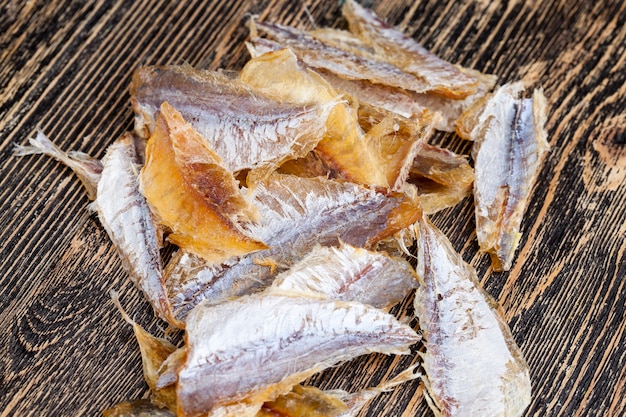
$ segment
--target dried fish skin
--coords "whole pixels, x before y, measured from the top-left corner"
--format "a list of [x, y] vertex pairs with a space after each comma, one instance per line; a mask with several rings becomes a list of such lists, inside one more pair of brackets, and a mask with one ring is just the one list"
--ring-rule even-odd
[[120, 255], [125, 269], [134, 283], [143, 293], [152, 306], [158, 316], [175, 326], [180, 325], [173, 316], [165, 288], [162, 263], [159, 250], [162, 239], [162, 232], [156, 225], [147, 202], [139, 188], [138, 174], [139, 170], [138, 159], [132, 134], [126, 133], [109, 147], [102, 163], [103, 167], [97, 187], [97, 196], [94, 204], [100, 221]]
[[[217, 305], [205, 303], [198, 305], [189, 315], [187, 321], [187, 360], [180, 370], [177, 389], [179, 414], [186, 416], [195, 416], [217, 407], [240, 403], [258, 404], [259, 410], [263, 403], [290, 391], [292, 387], [314, 373], [340, 362], [368, 353], [404, 354], [420, 338], [410, 327], [400, 324], [393, 316], [363, 304], [285, 295], [275, 292], [244, 297]], [[256, 372], [249, 372], [252, 367]]]
[[426, 375], [423, 379], [427, 390], [426, 399], [436, 416], [501, 416], [514, 417], [521, 416], [530, 402], [531, 396], [531, 387], [528, 367], [495, 301], [481, 288], [473, 268], [464, 262], [460, 255], [455, 252], [447, 238], [426, 219], [416, 222], [418, 270], [420, 285], [416, 292], [414, 305], [426, 346], [423, 365]]
[[58, 148], [41, 130], [38, 130], [35, 138], [29, 138], [29, 146], [15, 145], [14, 152], [14, 156], [23, 156], [37, 154], [44, 154], [57, 160], [70, 168], [78, 176], [86, 190], [90, 199], [95, 200], [97, 192], [97, 185], [99, 181], [102, 170], [102, 164], [99, 160], [81, 152], [72, 151], [67, 153]]
[[307, 33], [294, 28], [271, 23], [255, 21], [254, 26], [282, 46], [290, 49], [309, 67], [316, 69], [324, 69], [344, 78], [354, 80], [367, 80], [376, 84], [382, 84], [417, 92], [424, 92], [429, 91], [430, 87], [427, 83], [411, 74], [406, 73], [399, 68], [387, 62], [372, 59], [363, 55], [358, 55], [351, 51], [341, 49], [325, 43]]
[[288, 49], [280, 49], [259, 55], [249, 61], [239, 74], [241, 79], [269, 96], [279, 100], [302, 104], [309, 102], [317, 102], [321, 105], [336, 103], [326, 121], [326, 133], [314, 150], [319, 160], [323, 161], [330, 175], [360, 184], [388, 188], [389, 183], [384, 171], [385, 165], [380, 164], [375, 154], [368, 144], [359, 126], [356, 111], [344, 101], [340, 101], [340, 97], [331, 85], [319, 75], [313, 71], [300, 65], [295, 55]]
[[475, 174], [474, 191], [477, 237], [481, 250], [490, 254], [493, 269], [498, 271], [510, 269], [521, 235], [520, 230], [522, 218], [533, 186], [538, 175], [544, 155], [549, 148], [545, 126], [547, 102], [541, 90], [534, 90], [532, 98], [519, 98], [524, 90], [523, 84], [519, 82], [501, 86], [486, 103], [471, 132], [471, 137], [474, 141], [472, 156], [475, 162]]
[[[270, 285], [276, 275], [301, 259], [317, 245], [336, 246], [343, 242], [358, 247], [371, 248], [379, 241], [411, 225], [422, 214], [411, 201], [405, 201], [405, 196], [401, 194], [386, 195], [355, 184], [338, 182], [324, 178], [302, 178], [289, 175], [273, 174], [254, 188], [251, 198], [259, 213], [259, 222], [247, 225], [250, 235], [269, 244], [271, 248], [239, 257], [234, 257], [220, 263], [209, 263], [192, 255], [181, 252], [172, 259], [166, 269], [168, 293], [176, 316], [182, 321], [191, 308], [204, 299], [217, 301], [262, 290]], [[277, 268], [268, 267], [275, 264]]]
[[158, 222], [172, 231], [168, 239], [186, 250], [211, 262], [219, 262], [227, 258], [268, 248], [263, 242], [253, 238], [241, 227], [240, 222], [250, 221], [252, 208], [243, 197], [233, 174], [223, 165], [221, 160], [204, 142], [201, 136], [183, 119], [181, 114], [167, 103], [163, 103], [157, 119], [154, 131], [149, 140], [146, 150], [146, 162], [141, 171], [141, 190], [157, 218]]
[[208, 144], [221, 158], [225, 166], [231, 171], [274, 167], [287, 160], [303, 156], [313, 149], [324, 133], [326, 119], [333, 105], [319, 106], [315, 104], [299, 105], [278, 102], [254, 90], [237, 78], [230, 78], [222, 73], [196, 70], [189, 66], [176, 66], [158, 67], [140, 67], [134, 74], [131, 86], [131, 99], [135, 113], [135, 131], [145, 138], [155, 129], [156, 115], [162, 103], [166, 101], [181, 113], [202, 136]]
[[288, 270], [278, 275], [274, 281], [271, 288], [276, 288], [286, 291], [311, 293], [342, 301], [358, 301], [380, 309], [387, 310], [402, 300], [418, 283], [413, 269], [405, 259], [393, 258], [382, 253], [370, 251], [344, 244], [339, 247], [326, 247], [318, 246], [299, 262], [295, 264]]
[[347, 0], [343, 7], [343, 14], [349, 24], [350, 30], [374, 48], [377, 54], [384, 60], [417, 77], [428, 86], [424, 91], [413, 90], [419, 92], [430, 92], [451, 98], [462, 99], [476, 92], [477, 80], [473, 77], [461, 71], [453, 65], [441, 59], [424, 48], [414, 40], [395, 28], [389, 26], [371, 10], [366, 9], [353, 0]]
[[449, 150], [424, 143], [420, 144], [419, 149], [411, 167], [408, 182], [417, 186], [420, 201], [424, 213], [431, 214], [457, 204], [467, 196], [471, 194], [474, 177], [474, 172], [467, 159], [464, 155], [459, 155]]
[[332, 393], [325, 392], [315, 387], [308, 386], [297, 385], [293, 387], [292, 391], [281, 396], [270, 402], [266, 402], [263, 406], [262, 413], [275, 413], [280, 416], [287, 417], [298, 417], [302, 416], [313, 417], [345, 417], [350, 410], [347, 404], [343, 402], [340, 398]]

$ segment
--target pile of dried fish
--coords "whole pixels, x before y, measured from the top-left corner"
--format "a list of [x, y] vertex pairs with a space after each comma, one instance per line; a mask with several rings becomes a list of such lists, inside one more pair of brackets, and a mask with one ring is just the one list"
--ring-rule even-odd
[[[134, 329], [142, 354], [145, 378], [152, 393], [151, 400], [130, 401], [105, 411], [105, 416], [354, 416], [372, 396], [406, 381], [420, 377], [426, 389], [426, 400], [437, 416], [520, 416], [531, 401], [529, 370], [495, 301], [481, 289], [474, 270], [456, 253], [445, 236], [428, 221], [427, 215], [457, 204], [474, 190], [479, 247], [491, 255], [494, 270], [509, 270], [519, 238], [521, 218], [547, 145], [544, 128], [546, 104], [539, 89], [528, 99], [520, 82], [494, 88], [495, 77], [443, 61], [354, 1], [347, 0], [342, 10], [351, 30], [317, 29], [309, 32], [252, 19], [248, 49], [253, 57], [238, 74], [198, 70], [189, 66], [139, 67], [130, 87], [136, 127], [112, 144], [101, 162], [81, 153], [63, 153], [41, 133], [17, 154], [45, 153], [70, 166], [84, 182], [100, 220], [119, 252], [131, 279], [152, 305], [157, 316], [186, 333], [181, 347], [149, 334], [127, 316], [113, 293], [114, 301]], [[413, 367], [377, 387], [350, 394], [300, 385], [312, 374], [367, 353], [406, 354], [423, 336], [422, 375]], [[454, 131], [473, 142], [474, 169], [465, 157], [427, 143], [433, 130]], [[387, 311], [413, 291], [420, 334]], [[159, 251], [165, 238], [179, 249], [165, 266]], [[415, 270], [403, 257], [414, 244]]]

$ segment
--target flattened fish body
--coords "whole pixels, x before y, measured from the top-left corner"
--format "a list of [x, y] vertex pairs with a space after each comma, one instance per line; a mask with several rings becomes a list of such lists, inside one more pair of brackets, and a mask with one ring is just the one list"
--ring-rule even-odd
[[403, 299], [417, 284], [417, 279], [412, 268], [409, 263], [402, 259], [392, 258], [383, 254], [344, 244], [338, 248], [317, 246], [301, 261], [292, 266], [289, 270], [277, 276], [272, 286], [286, 291], [307, 292], [323, 295], [329, 298], [344, 301], [358, 301], [382, 309], [388, 309]]
[[481, 249], [491, 255], [492, 265], [495, 270], [509, 270], [521, 235], [520, 226], [532, 187], [537, 177], [544, 154], [549, 149], [544, 128], [546, 114], [546, 101], [541, 91], [535, 90], [532, 98], [518, 98], [525, 88], [520, 82], [501, 86], [486, 103], [471, 133], [471, 137], [474, 141], [472, 156], [475, 162], [475, 175], [474, 190], [476, 213], [477, 236]]
[[259, 410], [263, 403], [290, 391], [292, 387], [316, 372], [343, 361], [372, 352], [403, 354], [420, 338], [410, 327], [401, 324], [391, 315], [359, 303], [351, 303], [302, 297], [294, 297], [274, 292], [244, 297], [217, 305], [201, 304], [192, 311], [187, 320], [187, 354], [185, 363], [179, 371], [177, 390], [179, 413], [186, 416], [195, 416], [217, 407], [239, 403], [258, 404]]
[[464, 73], [454, 66], [431, 53], [411, 38], [400, 31], [388, 25], [371, 10], [366, 9], [353, 0], [347, 0], [343, 7], [343, 13], [350, 26], [350, 31], [362, 38], [365, 42], [373, 47], [377, 54], [381, 56], [384, 60], [421, 79], [428, 87], [423, 92], [428, 91], [452, 98], [464, 98], [475, 93], [478, 82], [476, 78]]
[[[367, 247], [374, 244], [387, 231], [391, 232], [405, 228], [412, 217], [407, 217], [403, 222], [390, 224], [389, 218], [402, 203], [401, 195], [387, 196], [354, 184], [337, 182], [323, 178], [301, 178], [289, 175], [274, 174], [266, 181], [258, 184], [251, 198], [259, 213], [259, 222], [247, 226], [251, 236], [267, 243], [270, 248], [241, 257], [233, 258], [218, 264], [208, 264], [191, 255], [181, 254], [171, 261], [166, 271], [169, 295], [177, 317], [182, 318], [195, 305], [204, 299], [219, 300], [258, 291], [270, 285], [275, 275], [302, 258], [317, 245], [332, 246], [343, 242], [360, 247]], [[277, 266], [275, 271], [266, 260]]]
[[428, 392], [427, 399], [436, 416], [491, 417], [520, 417], [530, 402], [531, 387], [528, 368], [495, 301], [480, 288], [475, 272], [454, 250], [445, 236], [425, 219], [416, 224], [418, 239], [417, 244], [418, 274], [421, 278], [420, 286], [416, 292], [415, 309], [425, 341], [426, 352], [423, 356], [423, 366], [426, 373], [425, 384]]
[[325, 128], [325, 121], [333, 105], [300, 104], [282, 103], [256, 92], [238, 79], [232, 79], [219, 72], [198, 71], [188, 66], [142, 67], [135, 72], [131, 86], [132, 103], [136, 114], [135, 131], [146, 138], [154, 129], [156, 114], [163, 102], [167, 101], [203, 136], [210, 146], [221, 158], [226, 167], [233, 172], [245, 169], [251, 169], [280, 164], [285, 160], [301, 157], [314, 148], [323, 135]]
[[156, 227], [146, 200], [139, 190], [139, 167], [132, 134], [127, 133], [111, 145], [102, 161], [103, 169], [97, 187], [97, 194], [95, 205], [100, 220], [121, 257], [125, 268], [136, 286], [141, 289], [159, 317], [175, 325], [176, 321], [172, 316], [165, 288], [160, 252], [161, 232]]

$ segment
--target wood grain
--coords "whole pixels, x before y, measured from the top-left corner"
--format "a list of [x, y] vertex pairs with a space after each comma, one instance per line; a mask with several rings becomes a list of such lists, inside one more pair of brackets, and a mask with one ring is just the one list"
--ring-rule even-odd
[[[57, 162], [38, 156], [19, 158], [12, 156], [13, 143], [22, 143], [40, 127], [62, 148], [80, 150], [101, 158], [108, 144], [132, 126], [132, 114], [127, 91], [133, 69], [142, 64], [188, 63], [203, 68], [240, 69], [247, 58], [244, 46], [247, 16], [254, 13], [264, 19], [310, 29], [311, 25], [345, 27], [336, 0], [133, 1], [0, 0], [0, 416], [93, 415], [123, 400], [148, 396], [135, 340], [108, 298], [109, 289], [120, 290], [123, 303], [137, 320], [156, 334], [161, 331], [148, 306], [128, 281], [115, 252], [96, 217], [87, 210], [88, 200], [77, 178]], [[475, 266], [485, 288], [501, 301], [517, 341], [525, 353], [531, 369], [534, 396], [526, 416], [625, 416], [626, 412], [626, 3], [622, 1], [513, 0], [509, 1], [464, 0], [384, 1], [370, 0], [365, 3], [443, 58], [499, 76], [500, 83], [521, 79], [544, 89], [551, 108], [547, 126], [551, 147], [522, 225], [524, 233], [513, 269], [507, 273], [492, 272], [487, 255], [479, 254], [474, 232], [473, 203], [470, 199], [433, 217], [467, 261]], [[311, 381], [320, 386], [355, 390], [380, 381], [419, 359], [415, 356], [398, 358], [373, 355], [316, 375]], [[418, 381], [378, 397], [362, 414], [366, 416], [433, 416], [425, 404]], [[470, 145], [444, 133], [433, 141], [467, 154]], [[411, 314], [409, 298], [398, 309], [398, 315]]]

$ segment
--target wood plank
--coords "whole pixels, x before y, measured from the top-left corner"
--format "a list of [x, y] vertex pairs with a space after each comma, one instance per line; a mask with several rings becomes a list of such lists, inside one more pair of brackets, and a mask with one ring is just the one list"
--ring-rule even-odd
[[[247, 58], [243, 42], [248, 34], [245, 24], [248, 15], [305, 28], [313, 27], [306, 9], [318, 26], [346, 27], [336, 0], [198, 1], [59, 0], [54, 2], [0, 0], [0, 390], [0, 416], [27, 415], [94, 415], [119, 401], [148, 396], [135, 339], [109, 300], [108, 289], [120, 290], [123, 303], [137, 320], [155, 333], [161, 332], [148, 305], [127, 280], [116, 254], [96, 217], [87, 211], [88, 200], [78, 180], [63, 166], [45, 157], [12, 157], [13, 143], [22, 143], [40, 127], [62, 148], [81, 150], [101, 158], [108, 144], [133, 125], [127, 90], [133, 70], [142, 64], [189, 63], [197, 67], [239, 69]], [[492, 272], [487, 256], [479, 253], [474, 231], [472, 199], [433, 217], [467, 261], [475, 266], [485, 288], [501, 301], [515, 336], [530, 364], [534, 398], [525, 416], [618, 416], [626, 413], [626, 70], [626, 2], [612, 0], [570, 2], [561, 0], [492, 2], [481, 0], [368, 1], [364, 2], [445, 59], [498, 75], [500, 83], [521, 79], [544, 89], [551, 108], [547, 126], [551, 147], [522, 226], [524, 233], [513, 269], [507, 273]], [[372, 355], [329, 370], [311, 379], [321, 387], [354, 390], [376, 383], [419, 359]], [[362, 416], [431, 416], [417, 381], [374, 399]], [[433, 141], [467, 154], [471, 146], [450, 134], [440, 134]], [[406, 299], [397, 314], [411, 314], [410, 299]]]

